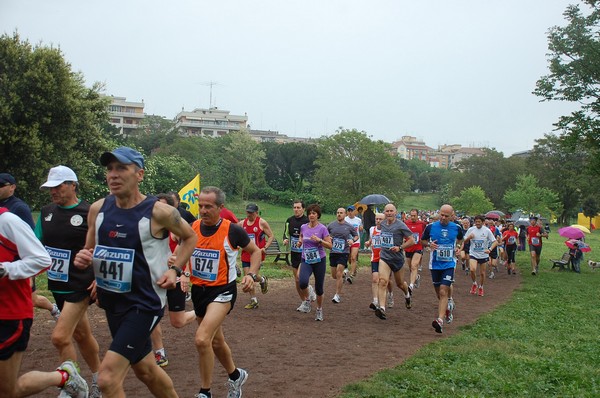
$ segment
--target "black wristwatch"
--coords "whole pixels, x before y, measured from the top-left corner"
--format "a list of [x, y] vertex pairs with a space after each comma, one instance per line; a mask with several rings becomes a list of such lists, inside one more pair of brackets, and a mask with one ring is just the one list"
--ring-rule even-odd
[[178, 276], [179, 278], [182, 274], [182, 272], [181, 268], [180, 268], [176, 266], [171, 266], [170, 269], [172, 269], [176, 271], [177, 278]]
[[189, 278], [190, 276], [190, 272], [186, 271], [184, 271], [183, 274], [184, 276]]
[[257, 277], [256, 274], [252, 273], [249, 273], [246, 275], [250, 276], [253, 280], [255, 282], [257, 281]]

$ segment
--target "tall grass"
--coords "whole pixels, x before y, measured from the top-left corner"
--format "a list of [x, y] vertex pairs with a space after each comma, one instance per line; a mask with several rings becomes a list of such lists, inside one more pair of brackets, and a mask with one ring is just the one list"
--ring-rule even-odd
[[[558, 259], [566, 250], [563, 238], [554, 233], [544, 243], [539, 276], [530, 276], [527, 253], [520, 252], [517, 261], [523, 273], [523, 284], [508, 303], [470, 325], [462, 328], [461, 333], [426, 346], [398, 367], [375, 374], [371, 379], [350, 385], [345, 388], [342, 397], [475, 397], [492, 396], [515, 397], [600, 397], [600, 368], [598, 364], [600, 349], [598, 342], [598, 321], [600, 317], [600, 299], [597, 286], [600, 281], [600, 270], [590, 270], [586, 259], [600, 259], [600, 255], [588, 252], [581, 274], [551, 270], [552, 264], [549, 259]], [[600, 251], [600, 232], [586, 236], [586, 241], [594, 248]]]

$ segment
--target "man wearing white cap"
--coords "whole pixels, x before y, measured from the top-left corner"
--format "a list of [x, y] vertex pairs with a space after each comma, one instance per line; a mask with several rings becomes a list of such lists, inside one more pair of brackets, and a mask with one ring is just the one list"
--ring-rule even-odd
[[[92, 372], [92, 380], [89, 397], [94, 398], [102, 397], [96, 381], [100, 365], [99, 346], [93, 335], [87, 314], [87, 310], [91, 302], [90, 293], [94, 279], [94, 274], [91, 268], [82, 270], [75, 267], [73, 263], [76, 253], [84, 247], [87, 233], [87, 220], [90, 204], [78, 198], [78, 179], [73, 170], [68, 167], [60, 165], [50, 169], [47, 181], [39, 188], [49, 190], [52, 203], [42, 208], [35, 230], [36, 234], [44, 245], [52, 260], [51, 265], [47, 272], [48, 286], [61, 312], [52, 334], [52, 343], [58, 349], [60, 361], [77, 360], [77, 351], [73, 343], [74, 338], [82, 356]], [[59, 397], [68, 397], [64, 391]]]

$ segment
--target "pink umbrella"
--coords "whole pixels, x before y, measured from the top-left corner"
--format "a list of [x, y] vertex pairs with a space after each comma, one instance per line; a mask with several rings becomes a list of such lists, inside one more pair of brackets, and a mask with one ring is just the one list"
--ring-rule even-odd
[[578, 248], [583, 252], [589, 252], [591, 251], [591, 247], [586, 243], [579, 240], [572, 239], [565, 241], [566, 246], [574, 250], [575, 246], [573, 245], [577, 244]]
[[570, 239], [580, 239], [584, 237], [584, 232], [574, 227], [563, 227], [558, 230], [559, 235]]

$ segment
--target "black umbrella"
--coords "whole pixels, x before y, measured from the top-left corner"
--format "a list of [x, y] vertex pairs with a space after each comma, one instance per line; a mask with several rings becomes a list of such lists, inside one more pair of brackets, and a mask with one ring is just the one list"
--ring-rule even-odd
[[373, 205], [386, 204], [390, 203], [390, 201], [386, 196], [379, 194], [371, 194], [362, 198], [359, 202], [360, 203], [367, 205]]

